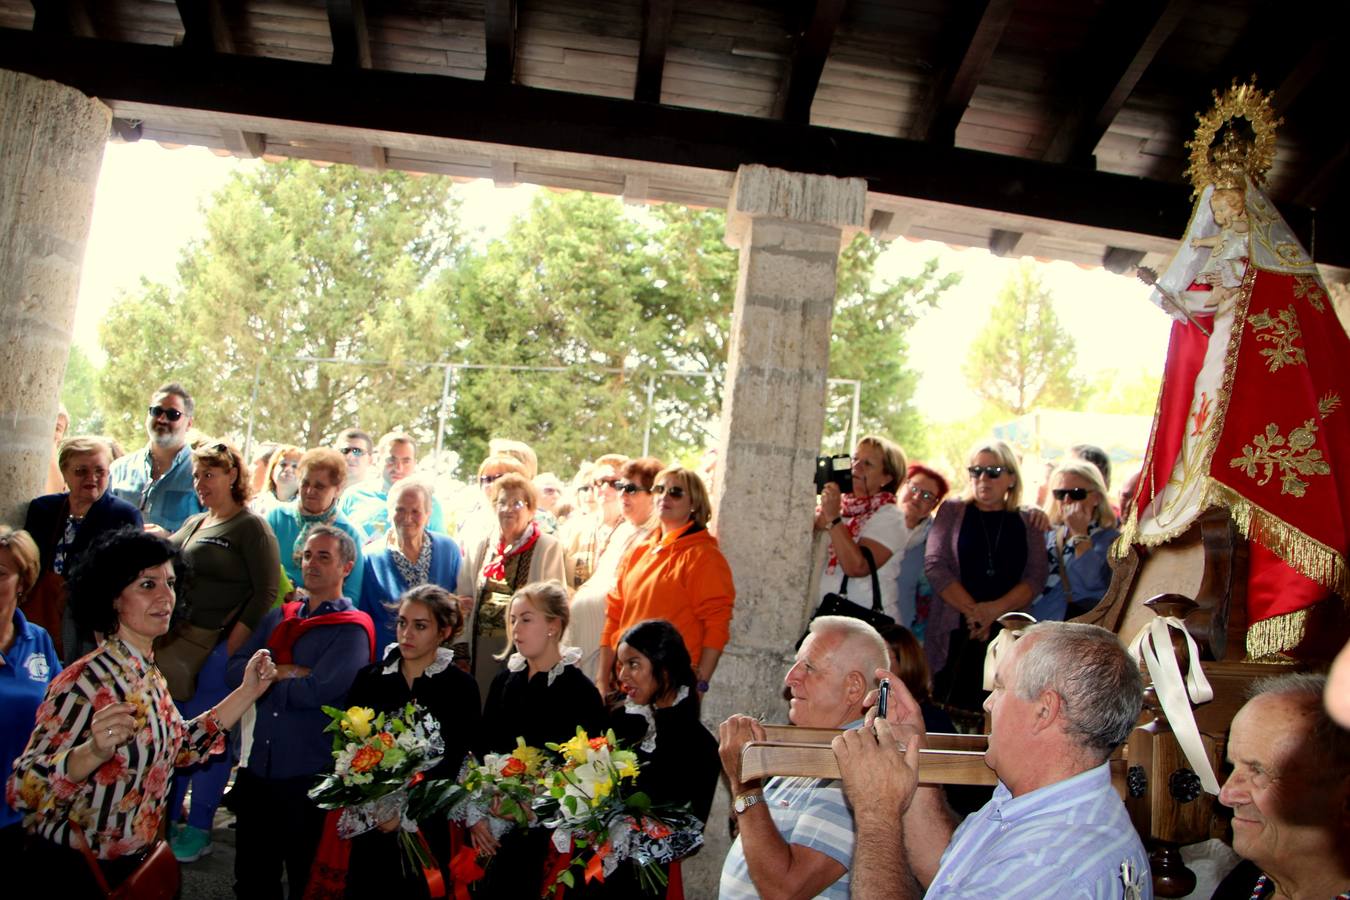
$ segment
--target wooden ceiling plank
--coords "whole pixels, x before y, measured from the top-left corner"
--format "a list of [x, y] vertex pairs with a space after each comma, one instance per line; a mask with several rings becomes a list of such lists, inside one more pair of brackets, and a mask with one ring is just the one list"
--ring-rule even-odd
[[809, 124], [812, 105], [838, 25], [846, 4], [846, 0], [815, 0], [809, 20], [795, 38], [793, 50], [787, 64], [773, 107], [773, 116], [789, 122]]
[[176, 0], [177, 9], [184, 31], [181, 46], [193, 52], [210, 53], [234, 53], [235, 47], [231, 32], [222, 10], [220, 0]]
[[326, 5], [332, 44], [332, 65], [339, 68], [356, 69], [368, 69], [372, 68], [368, 27], [364, 0], [327, 0]]
[[234, 128], [221, 128], [220, 132], [224, 145], [234, 157], [246, 159], [254, 159], [263, 155], [265, 148], [265, 142], [262, 133]]
[[1121, 0], [1089, 38], [1076, 66], [1088, 86], [1076, 106], [1057, 129], [1043, 157], [1047, 161], [1059, 163], [1090, 163], [1093, 152], [1129, 98], [1141, 78], [1191, 7], [1193, 0]]
[[97, 29], [86, 0], [30, 0], [34, 11], [33, 31], [43, 33], [92, 38], [97, 36]]
[[1350, 141], [1342, 145], [1316, 168], [1316, 173], [1306, 183], [1296, 198], [1296, 202], [1313, 210], [1317, 210], [1324, 205], [1343, 174], [1350, 156]]
[[1102, 266], [1114, 274], [1125, 274], [1132, 271], [1139, 266], [1145, 255], [1145, 251], [1118, 247], [1108, 247], [1102, 259]]
[[993, 255], [1001, 257], [1014, 257], [1019, 256], [1018, 249], [1026, 237], [1026, 233], [995, 229], [990, 233], [989, 250]]
[[352, 143], [351, 150], [353, 164], [362, 169], [375, 172], [384, 172], [387, 168], [387, 154], [385, 148], [376, 144], [358, 143]]
[[486, 60], [485, 82], [496, 84], [509, 84], [513, 83], [517, 43], [516, 37], [518, 12], [517, 0], [486, 0], [484, 25]]
[[660, 103], [662, 82], [673, 19], [674, 0], [643, 0], [643, 21], [634, 93], [634, 100], [641, 102]]
[[911, 139], [927, 141], [944, 146], [953, 144], [956, 130], [987, 65], [992, 58], [1015, 5], [1015, 0], [980, 0], [968, 4], [967, 18], [952, 29], [945, 42], [949, 48], [935, 69], [936, 74], [930, 91], [910, 133]]

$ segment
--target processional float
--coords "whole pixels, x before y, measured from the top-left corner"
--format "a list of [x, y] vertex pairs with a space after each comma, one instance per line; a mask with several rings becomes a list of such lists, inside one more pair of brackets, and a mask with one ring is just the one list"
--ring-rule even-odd
[[[1269, 98], [1253, 85], [1234, 83], [1199, 120], [1187, 169], [1197, 197], [1182, 243], [1161, 274], [1142, 269], [1138, 277], [1155, 287], [1151, 299], [1173, 317], [1165, 374], [1138, 491], [1113, 551], [1111, 585], [1100, 605], [1079, 620], [1116, 632], [1141, 662], [1146, 684], [1145, 709], [1129, 741], [1111, 760], [1112, 777], [1149, 852], [1157, 895], [1183, 897], [1196, 881], [1182, 862], [1179, 847], [1214, 837], [1228, 839], [1226, 819], [1214, 813], [1228, 729], [1253, 680], [1285, 671], [1325, 666], [1350, 636], [1350, 574], [1345, 561], [1350, 539], [1350, 409], [1350, 343], [1314, 263], [1261, 187], [1274, 160], [1276, 121]], [[767, 742], [747, 744], [742, 764], [746, 778], [774, 774], [839, 777], [829, 742], [835, 731], [772, 726]], [[920, 759], [920, 782], [932, 784], [994, 784], [994, 775], [983, 765], [986, 735], [930, 735]]]

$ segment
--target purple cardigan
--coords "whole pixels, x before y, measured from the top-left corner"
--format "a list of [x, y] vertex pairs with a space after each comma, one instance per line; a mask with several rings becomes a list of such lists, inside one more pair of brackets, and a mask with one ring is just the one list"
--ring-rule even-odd
[[[932, 588], [934, 600], [926, 629], [925, 652], [932, 672], [936, 674], [945, 666], [948, 647], [947, 635], [961, 624], [961, 617], [957, 609], [941, 599], [941, 593], [960, 580], [958, 541], [967, 505], [966, 501], [952, 499], [943, 503], [936, 512], [933, 525], [928, 535], [925, 550], [925, 574]], [[1027, 541], [1027, 561], [1020, 581], [1031, 588], [1032, 594], [1028, 606], [1039, 597], [1044, 588], [1048, 572], [1048, 560], [1042, 531], [1032, 528], [1024, 509], [1022, 515]]]

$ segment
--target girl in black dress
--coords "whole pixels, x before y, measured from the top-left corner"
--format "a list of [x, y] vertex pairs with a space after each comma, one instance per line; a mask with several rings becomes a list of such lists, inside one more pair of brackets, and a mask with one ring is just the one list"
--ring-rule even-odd
[[[568, 593], [559, 581], [529, 583], [512, 597], [508, 617], [507, 669], [494, 678], [485, 703], [482, 753], [508, 753], [516, 748], [518, 736], [531, 746], [543, 750], [546, 742], [561, 743], [575, 736], [578, 725], [590, 735], [601, 735], [607, 723], [601, 698], [593, 683], [575, 666], [581, 655], [579, 648], [561, 646], [561, 637], [569, 622]], [[491, 857], [485, 876], [473, 885], [474, 897], [513, 900], [539, 897], [550, 844], [547, 831], [539, 828], [510, 830], [499, 841], [493, 838], [485, 820], [469, 829], [473, 845], [480, 854]]]
[[[462, 626], [463, 618], [455, 597], [439, 586], [424, 583], [405, 592], [397, 605], [396, 642], [385, 649], [382, 661], [360, 671], [347, 697], [348, 706], [361, 706], [387, 713], [401, 710], [409, 702], [416, 702], [439, 722], [446, 749], [442, 761], [426, 773], [427, 779], [456, 778], [467, 754], [481, 739], [481, 717], [478, 688], [473, 678], [454, 664], [448, 645]], [[370, 891], [394, 891], [400, 896], [427, 897], [428, 889], [424, 873], [411, 870], [396, 839], [401, 817], [393, 815], [375, 829], [353, 838], [346, 892], [348, 898], [380, 896]], [[444, 868], [450, 857], [449, 823], [442, 818], [417, 823], [438, 863]]]

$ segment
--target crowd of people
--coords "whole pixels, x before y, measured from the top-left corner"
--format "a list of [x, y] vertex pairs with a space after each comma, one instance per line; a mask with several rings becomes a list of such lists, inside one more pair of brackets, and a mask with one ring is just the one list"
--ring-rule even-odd
[[[701, 472], [654, 458], [604, 454], [567, 481], [540, 468], [528, 444], [494, 440], [469, 489], [451, 506], [418, 471], [414, 436], [343, 430], [332, 447], [265, 446], [248, 461], [230, 442], [194, 435], [194, 397], [174, 382], [150, 396], [144, 448], [125, 454], [103, 437], [62, 435], [54, 459], [64, 488], [33, 499], [23, 531], [0, 530], [0, 628], [0, 682], [1, 856], [31, 853], [44, 888], [82, 897], [148, 868], [168, 850], [182, 863], [210, 854], [212, 819], [226, 796], [237, 817], [236, 892], [247, 897], [356, 896], [397, 883], [405, 894], [428, 895], [428, 880], [398, 866], [397, 815], [356, 838], [337, 863], [322, 849], [327, 819], [308, 792], [334, 764], [324, 707], [398, 707], [415, 700], [440, 722], [447, 749], [436, 771], [452, 778], [467, 757], [613, 730], [642, 760], [640, 788], [655, 802], [686, 803], [706, 823], [719, 777], [730, 786], [738, 836], [722, 867], [721, 896], [1049, 896], [1070, 883], [1088, 897], [1151, 896], [1148, 861], [1107, 775], [1106, 759], [1125, 739], [1141, 711], [1139, 671], [1114, 634], [1066, 620], [1090, 611], [1106, 593], [1119, 514], [1109, 501], [1110, 461], [1097, 447], [1079, 446], [1049, 473], [1041, 504], [1029, 504], [1017, 454], [996, 439], [972, 449], [959, 497], [946, 476], [876, 434], [854, 447], [848, 485], [824, 484], [812, 523], [822, 549], [816, 596], [856, 605], [859, 616], [817, 615], [783, 681], [793, 725], [845, 730], [835, 744], [842, 780], [741, 778], [741, 747], [765, 736], [758, 719], [733, 715], [715, 737], [700, 723], [700, 707], [730, 636], [736, 585], [713, 531], [711, 496]], [[1271, 778], [1294, 758], [1282, 745], [1243, 749], [1221, 800], [1237, 810], [1234, 826], [1253, 887], [1310, 877], [1268, 827], [1286, 813], [1269, 799]], [[496, 831], [483, 821], [459, 834], [444, 821], [417, 822], [450, 880], [453, 847], [471, 846], [486, 865], [474, 897], [539, 897], [550, 843], [544, 830]], [[926, 732], [983, 731], [986, 712], [992, 725], [987, 761], [1001, 783], [973, 801], [917, 783], [917, 753]], [[1311, 721], [1309, 684], [1271, 687], [1249, 705], [1259, 711], [1282, 702], [1291, 741], [1307, 743], [1343, 776], [1345, 731]], [[1037, 620], [999, 659], [992, 683], [986, 682], [986, 650], [1010, 613]], [[576, 890], [586, 896], [633, 897], [631, 872]], [[1234, 723], [1234, 748], [1261, 744], [1246, 709]], [[1350, 778], [1326, 808], [1343, 840]], [[881, 681], [891, 682], [891, 708], [879, 719], [872, 708]], [[1343, 860], [1316, 884], [1345, 889]], [[666, 873], [679, 897], [678, 861]]]

